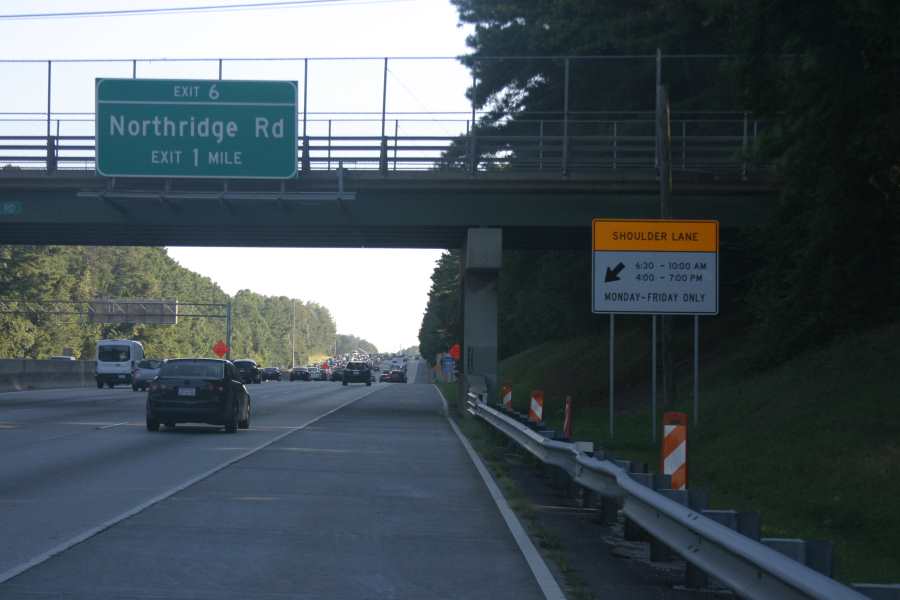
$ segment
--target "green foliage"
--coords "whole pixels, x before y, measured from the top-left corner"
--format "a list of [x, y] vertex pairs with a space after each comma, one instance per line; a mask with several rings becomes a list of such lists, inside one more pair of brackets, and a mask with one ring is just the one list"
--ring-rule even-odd
[[[297, 362], [306, 362], [310, 354], [328, 352], [333, 346], [335, 324], [328, 310], [319, 305], [283, 297], [266, 297], [243, 289], [231, 299], [211, 280], [181, 267], [161, 248], [114, 247], [0, 246], [0, 299], [85, 301], [94, 298], [154, 298], [175, 299], [187, 303], [233, 303], [233, 358], [250, 357], [263, 364], [290, 365], [291, 310], [295, 310], [294, 329]], [[181, 318], [176, 326], [150, 325], [137, 323], [97, 324], [82, 322], [74, 315], [52, 315], [36, 311], [32, 314], [0, 314], [0, 357], [42, 358], [61, 353], [63, 348], [72, 348], [76, 356], [88, 360], [93, 358], [97, 338], [123, 337], [141, 340], [149, 357], [212, 356], [211, 348], [216, 341], [225, 338], [225, 323], [223, 319]]]
[[459, 251], [451, 251], [441, 256], [432, 275], [432, 286], [429, 292], [429, 298], [419, 334], [421, 355], [433, 365], [437, 353], [445, 352], [455, 343], [461, 341], [462, 329], [459, 284], [460, 261]]
[[[747, 370], [749, 352], [741, 338], [710, 330], [724, 325], [705, 320], [700, 330], [709, 334], [702, 342], [700, 425], [695, 427], [690, 416], [688, 456], [690, 484], [710, 490], [712, 507], [761, 511], [765, 536], [832, 540], [836, 543], [837, 575], [843, 581], [895, 582], [900, 574], [900, 556], [893, 549], [900, 532], [900, 516], [894, 508], [900, 491], [900, 405], [897, 401], [893, 367], [900, 359], [900, 322], [838, 339], [820, 349], [810, 350], [765, 373]], [[545, 391], [544, 417], [550, 427], [559, 430], [563, 424], [565, 395], [574, 398], [574, 439], [595, 441], [618, 457], [646, 462], [656, 471], [660, 448], [650, 440], [648, 339], [645, 332], [633, 328], [619, 336], [617, 318], [615, 437], [609, 437], [606, 335], [547, 342], [501, 362], [503, 381], [513, 384], [513, 404], [520, 412], [527, 410], [530, 390]], [[692, 414], [689, 331], [676, 334], [680, 395], [684, 400], [672, 409]]]
[[766, 265], [757, 278], [748, 304], [758, 320], [758, 359], [777, 362], [805, 347], [860, 326], [867, 327], [895, 315], [900, 297], [900, 112], [897, 62], [900, 55], [900, 4], [890, 1], [771, 2], [759, 0], [740, 4], [736, 10], [739, 48], [745, 55], [741, 70], [749, 106], [773, 120], [761, 155], [779, 164], [785, 183], [776, 219], [760, 235]]
[[377, 347], [366, 340], [353, 335], [337, 334], [337, 355], [350, 354], [358, 350], [362, 350], [370, 354], [378, 353]]
[[[811, 345], [822, 344], [835, 335], [896, 317], [900, 299], [900, 79], [896, 76], [900, 48], [900, 3], [890, 0], [750, 0], [741, 3], [718, 0], [648, 0], [643, 2], [555, 0], [540, 2], [500, 0], [453, 0], [462, 22], [476, 26], [467, 43], [473, 52], [462, 59], [477, 80], [468, 97], [487, 111], [478, 124], [479, 133], [535, 135], [535, 119], [547, 120], [546, 135], [559, 135], [551, 124], [562, 117], [564, 79], [563, 60], [501, 57], [570, 56], [569, 110], [574, 111], [653, 110], [655, 67], [653, 59], [624, 58], [595, 61], [576, 58], [588, 55], [621, 56], [655, 54], [728, 53], [733, 59], [663, 59], [662, 76], [675, 110], [751, 110], [765, 125], [755, 158], [777, 166], [783, 189], [774, 219], [745, 242], [757, 252], [752, 263], [741, 261], [746, 299], [742, 306], [755, 322], [756, 363], [774, 364]], [[502, 355], [522, 348], [525, 341], [545, 339], [551, 325], [569, 316], [553, 308], [522, 318], [528, 311], [505, 312], [511, 304], [501, 302], [501, 318], [505, 324]], [[482, 155], [503, 154], [514, 168], [519, 152], [514, 141], [495, 146], [482, 134], [478, 149]], [[548, 263], [533, 274], [533, 287], [555, 294], [540, 278], [555, 275]], [[464, 160], [468, 146], [463, 138], [447, 154], [448, 163]], [[575, 121], [569, 131], [577, 135], [592, 134], [591, 126]], [[508, 274], [528, 271], [508, 263]], [[583, 295], [569, 306], [582, 306]], [[567, 322], [556, 335], [572, 328]]]

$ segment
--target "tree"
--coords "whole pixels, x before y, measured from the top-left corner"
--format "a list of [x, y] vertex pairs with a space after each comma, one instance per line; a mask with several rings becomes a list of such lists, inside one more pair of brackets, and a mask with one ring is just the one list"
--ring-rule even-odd
[[748, 307], [757, 318], [758, 355], [765, 362], [778, 361], [811, 344], [820, 343], [845, 330], [875, 325], [886, 318], [895, 318], [900, 292], [900, 214], [898, 208], [900, 193], [900, 37], [896, 25], [900, 20], [900, 5], [892, 1], [835, 0], [825, 1], [756, 0], [734, 4], [737, 48], [742, 54], [741, 75], [749, 106], [772, 120], [760, 155], [778, 164], [784, 183], [776, 216], [760, 234], [766, 264], [755, 280]]
[[446, 352], [449, 347], [461, 339], [462, 325], [460, 318], [460, 290], [459, 286], [460, 258], [458, 251], [450, 251], [440, 257], [431, 278], [432, 282], [428, 301], [419, 334], [419, 345], [422, 357], [434, 364], [437, 353]]

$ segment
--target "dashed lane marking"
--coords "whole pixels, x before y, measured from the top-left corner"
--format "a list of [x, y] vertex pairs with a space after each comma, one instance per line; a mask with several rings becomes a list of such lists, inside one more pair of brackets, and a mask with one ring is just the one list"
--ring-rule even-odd
[[220, 471], [281, 440], [291, 434], [307, 427], [354, 403], [364, 399], [378, 390], [377, 388], [346, 402], [311, 419], [296, 428], [290, 429], [255, 447], [245, 451], [202, 473], [139, 504], [133, 508], [109, 519], [104, 522], [81, 533], [20, 564], [0, 573], [0, 584], [5, 582], [37, 566], [131, 517], [210, 477]]

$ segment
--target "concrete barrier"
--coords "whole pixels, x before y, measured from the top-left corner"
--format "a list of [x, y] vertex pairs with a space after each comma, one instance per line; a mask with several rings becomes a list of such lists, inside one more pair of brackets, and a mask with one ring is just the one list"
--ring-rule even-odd
[[22, 359], [0, 359], [0, 391], [15, 391], [19, 390], [95, 386], [95, 361], [36, 360]]

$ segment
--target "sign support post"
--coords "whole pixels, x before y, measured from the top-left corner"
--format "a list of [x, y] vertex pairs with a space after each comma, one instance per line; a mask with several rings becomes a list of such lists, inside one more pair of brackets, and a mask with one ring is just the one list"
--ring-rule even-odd
[[694, 352], [693, 361], [693, 401], [694, 425], [697, 426], [699, 419], [699, 315], [694, 315], [694, 339], [693, 348]]
[[651, 319], [651, 377], [651, 436], [652, 442], [656, 443], [656, 416], [657, 410], [656, 406], [657, 396], [657, 316], [652, 314]]
[[615, 314], [610, 314], [609, 317], [609, 430], [611, 440], [614, 436], [614, 348], [615, 326]]
[[[663, 387], [675, 385], [675, 372], [666, 370], [666, 361], [671, 359], [671, 348], [667, 348], [667, 329], [673, 315], [694, 315], [693, 385], [695, 425], [699, 417], [699, 315], [718, 315], [718, 279], [719, 223], [714, 221], [661, 219], [651, 220], [625, 220], [593, 219], [592, 310], [595, 314], [610, 314], [610, 436], [614, 434], [614, 314], [643, 314], [652, 316], [651, 327], [651, 413], [652, 440], [656, 441], [657, 355], [657, 316], [663, 316], [661, 345], [663, 369]], [[674, 398], [664, 393], [663, 404]]]

